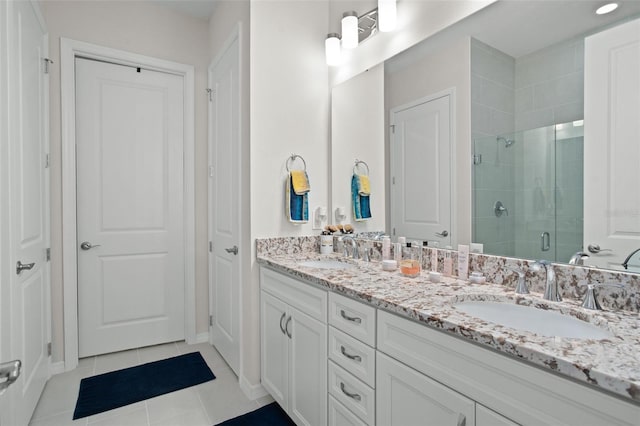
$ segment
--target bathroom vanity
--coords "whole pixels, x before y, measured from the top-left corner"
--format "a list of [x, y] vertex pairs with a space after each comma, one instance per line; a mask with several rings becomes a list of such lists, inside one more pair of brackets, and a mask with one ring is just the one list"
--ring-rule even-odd
[[[258, 251], [261, 283], [262, 359], [262, 385], [298, 424], [323, 425], [411, 425], [415, 424], [486, 425], [540, 424], [559, 425], [640, 425], [640, 322], [637, 311], [593, 312], [580, 307], [580, 302], [566, 298], [561, 302], [544, 301], [540, 294], [515, 295], [513, 287], [491, 284], [472, 284], [450, 277], [437, 284], [428, 281], [426, 274], [414, 279], [402, 277], [398, 272], [384, 272], [378, 262], [355, 261], [337, 255], [321, 256], [311, 251]], [[489, 301], [535, 307], [575, 317], [609, 333], [605, 339], [549, 337], [499, 325], [470, 316], [454, 306], [468, 301]]]

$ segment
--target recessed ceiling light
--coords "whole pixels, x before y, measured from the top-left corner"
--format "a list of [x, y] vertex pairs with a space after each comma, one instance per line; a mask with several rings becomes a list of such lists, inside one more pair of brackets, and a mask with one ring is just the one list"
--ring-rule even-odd
[[603, 15], [611, 12], [618, 8], [618, 3], [609, 3], [600, 7], [596, 10], [596, 14], [601, 15]]

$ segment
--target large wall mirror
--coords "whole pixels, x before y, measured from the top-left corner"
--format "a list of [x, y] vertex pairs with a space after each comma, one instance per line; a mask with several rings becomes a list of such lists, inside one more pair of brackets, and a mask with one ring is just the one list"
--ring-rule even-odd
[[[585, 38], [640, 19], [640, 1], [622, 1], [618, 10], [606, 15], [594, 14], [601, 1], [499, 1], [386, 61], [374, 69], [334, 87], [333, 94], [341, 101], [332, 105], [332, 207], [348, 205], [346, 174], [355, 158], [368, 160], [376, 186], [380, 206], [372, 212], [378, 221], [355, 230], [384, 229], [388, 234], [422, 240], [441, 247], [480, 242], [485, 253], [529, 259], [540, 259], [640, 272], [640, 251], [624, 264], [624, 260], [640, 246], [640, 149], [636, 140], [606, 152], [626, 152], [626, 166], [616, 179], [627, 181], [626, 205], [597, 220], [615, 222], [622, 230], [621, 247], [589, 231], [592, 222], [584, 208], [609, 198], [611, 185], [596, 189], [592, 186], [602, 172], [598, 159], [584, 152], [585, 141], [595, 137], [595, 122], [601, 120], [596, 113], [585, 111]], [[629, 86], [631, 103], [640, 106], [640, 88]], [[623, 119], [640, 122], [638, 109]], [[640, 58], [640, 43], [635, 54]]]

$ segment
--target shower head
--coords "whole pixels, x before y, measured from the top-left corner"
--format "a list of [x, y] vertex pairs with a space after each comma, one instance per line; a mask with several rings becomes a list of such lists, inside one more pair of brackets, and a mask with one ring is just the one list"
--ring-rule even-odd
[[495, 139], [499, 142], [502, 141], [505, 143], [505, 147], [509, 147], [515, 143], [515, 140], [513, 139], [508, 139], [504, 137], [500, 136]]

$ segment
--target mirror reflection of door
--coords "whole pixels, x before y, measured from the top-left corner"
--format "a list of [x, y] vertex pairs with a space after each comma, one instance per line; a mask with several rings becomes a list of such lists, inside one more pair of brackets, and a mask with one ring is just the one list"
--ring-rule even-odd
[[[585, 134], [584, 250], [590, 257], [584, 263], [601, 267], [621, 269], [621, 264], [636, 250], [640, 248], [640, 191], [638, 191], [640, 155], [640, 116], [640, 20], [636, 20], [588, 37], [585, 42], [585, 121], [589, 126]], [[592, 170], [598, 173], [585, 173]]]
[[451, 118], [450, 109], [452, 93], [445, 92], [392, 109], [390, 121], [392, 131], [390, 137], [390, 166], [392, 207], [390, 212], [391, 218], [391, 233], [396, 236], [404, 236], [411, 240], [428, 241], [430, 246], [446, 247], [452, 245], [451, 214]]

